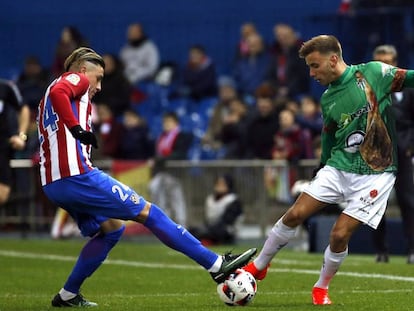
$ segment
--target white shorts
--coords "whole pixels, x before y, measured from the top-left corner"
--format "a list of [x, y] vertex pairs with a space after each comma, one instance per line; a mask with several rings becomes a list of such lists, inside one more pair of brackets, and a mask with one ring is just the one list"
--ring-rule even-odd
[[362, 175], [341, 171], [330, 166], [326, 166], [318, 172], [316, 176], [303, 191], [318, 200], [326, 203], [335, 204], [341, 203], [344, 207], [343, 213], [344, 213], [376, 229], [386, 209], [388, 199], [395, 182], [395, 175], [389, 172], [385, 172], [381, 174], [366, 175]]

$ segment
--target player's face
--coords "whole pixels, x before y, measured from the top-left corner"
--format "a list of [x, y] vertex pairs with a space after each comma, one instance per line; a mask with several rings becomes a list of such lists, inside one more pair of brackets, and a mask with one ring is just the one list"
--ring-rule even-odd
[[92, 99], [95, 94], [101, 90], [101, 84], [104, 74], [104, 70], [101, 66], [89, 63], [84, 67], [82, 67], [83, 72], [88, 79], [90, 84], [89, 91], [89, 98]]
[[335, 54], [322, 54], [319, 52], [315, 51], [306, 56], [305, 60], [310, 70], [310, 76], [318, 82], [323, 85], [327, 85], [336, 80], [335, 69], [336, 65], [338, 61], [338, 56]]
[[385, 54], [378, 54], [374, 56], [374, 60], [376, 61], [380, 61], [390, 65], [396, 66], [397, 65], [394, 57], [392, 54], [388, 54], [384, 53]]

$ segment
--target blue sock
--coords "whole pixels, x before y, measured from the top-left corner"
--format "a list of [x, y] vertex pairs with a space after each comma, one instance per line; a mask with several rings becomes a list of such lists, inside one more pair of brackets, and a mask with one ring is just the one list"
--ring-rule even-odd
[[116, 244], [120, 239], [125, 228], [124, 224], [120, 229], [106, 234], [100, 234], [89, 240], [82, 250], [74, 267], [69, 277], [64, 286], [64, 289], [76, 294], [79, 293], [80, 287], [87, 277], [91, 276], [94, 271], [99, 267], [106, 258], [109, 252]]
[[173, 222], [159, 207], [152, 203], [148, 217], [144, 225], [151, 230], [154, 235], [167, 246], [183, 253], [195, 261], [206, 269], [211, 268], [219, 256], [202, 245], [200, 241], [198, 240], [183, 227]]

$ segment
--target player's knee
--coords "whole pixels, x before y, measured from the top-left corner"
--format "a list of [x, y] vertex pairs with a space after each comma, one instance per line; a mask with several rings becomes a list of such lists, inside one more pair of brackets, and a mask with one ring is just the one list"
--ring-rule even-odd
[[284, 215], [283, 219], [283, 223], [288, 226], [294, 228], [292, 227], [296, 227], [301, 224], [304, 220], [303, 216], [299, 209], [292, 208], [288, 210], [288, 212]]
[[105, 240], [109, 241], [113, 246], [121, 239], [122, 235], [125, 230], [125, 224], [123, 224], [120, 228], [116, 230], [105, 234], [104, 236]]
[[335, 229], [331, 231], [330, 238], [330, 242], [331, 250], [335, 252], [340, 252], [346, 249], [349, 241], [350, 236], [346, 230], [341, 230]]
[[135, 220], [140, 223], [145, 223], [149, 216], [151, 209], [153, 208], [151, 203], [147, 201], [144, 207], [139, 214], [139, 215], [136, 216]]

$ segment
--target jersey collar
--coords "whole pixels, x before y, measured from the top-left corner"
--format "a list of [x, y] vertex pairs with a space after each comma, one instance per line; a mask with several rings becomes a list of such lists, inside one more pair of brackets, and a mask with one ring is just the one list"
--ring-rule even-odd
[[336, 80], [332, 82], [331, 83], [332, 86], [337, 86], [341, 84], [350, 76], [351, 72], [351, 67], [349, 66], [347, 66], [345, 70], [341, 76]]

